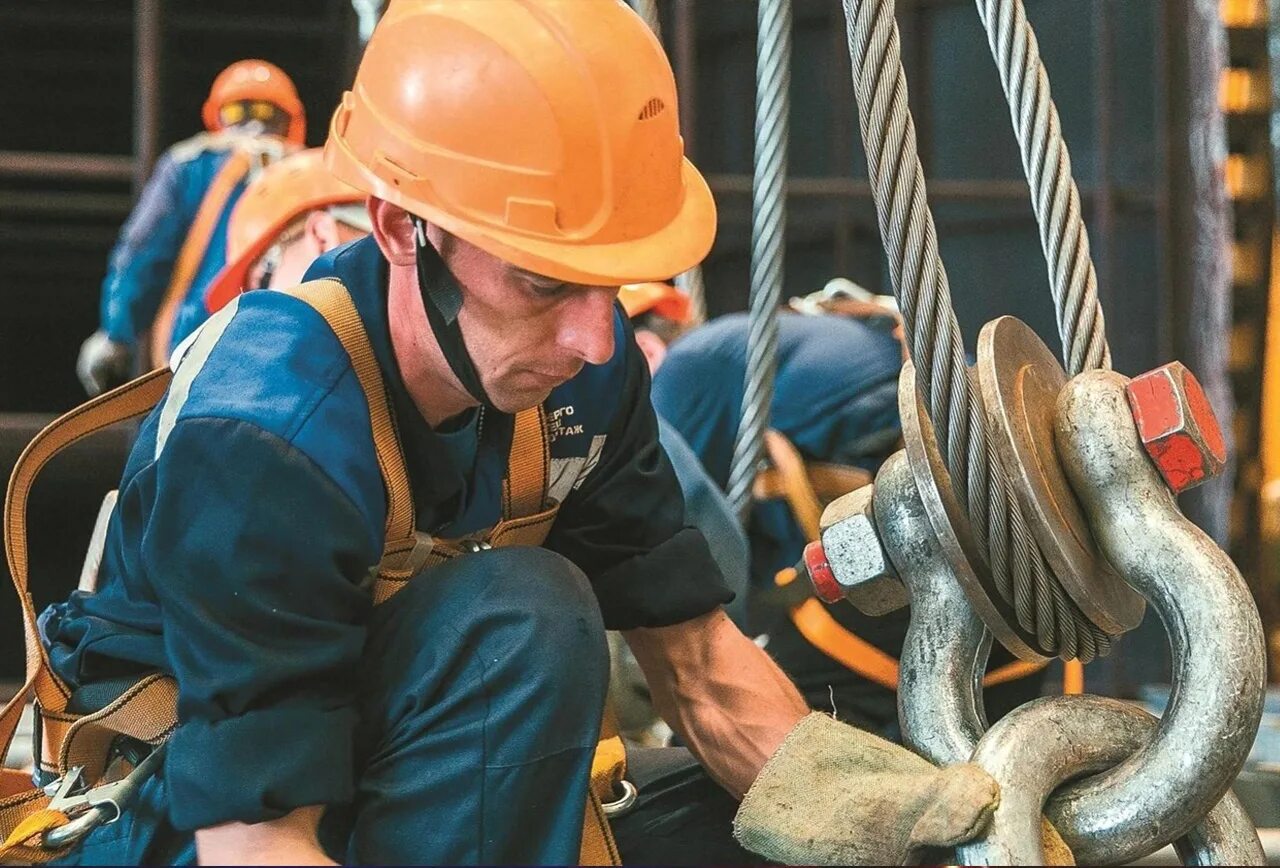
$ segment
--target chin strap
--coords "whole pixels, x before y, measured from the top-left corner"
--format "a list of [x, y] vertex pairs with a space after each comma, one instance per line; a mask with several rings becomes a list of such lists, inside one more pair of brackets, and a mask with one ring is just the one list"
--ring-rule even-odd
[[468, 351], [458, 320], [463, 301], [461, 288], [426, 237], [425, 226], [420, 218], [413, 217], [418, 282], [429, 324], [447, 362], [465, 390], [484, 406], [494, 408]]

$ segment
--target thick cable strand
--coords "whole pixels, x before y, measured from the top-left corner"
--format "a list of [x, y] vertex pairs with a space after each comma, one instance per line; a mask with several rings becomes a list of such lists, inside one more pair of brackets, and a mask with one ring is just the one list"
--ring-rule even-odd
[[764, 436], [773, 395], [777, 352], [777, 315], [782, 293], [785, 220], [785, 188], [787, 167], [792, 15], [791, 0], [760, 0], [758, 7], [758, 31], [750, 316], [747, 353], [747, 369], [740, 423], [735, 443], [728, 488], [729, 500], [744, 526], [750, 513], [752, 488], [764, 450]]
[[1086, 619], [1053, 576], [1027, 524], [1006, 473], [987, 440], [983, 410], [971, 384], [925, 188], [908, 101], [892, 0], [843, 0], [860, 121], [881, 232], [919, 384], [954, 491], [965, 506], [980, 547], [991, 569], [997, 594], [1009, 604], [1021, 629], [1035, 635], [1041, 648], [1086, 661], [1110, 645], [1108, 637]]
[[654, 34], [661, 43], [662, 35], [657, 0], [628, 0], [631, 6]]
[[1103, 315], [1097, 293], [1097, 279], [1069, 154], [1034, 31], [1027, 18], [1022, 0], [975, 0], [1008, 103], [1039, 228], [1057, 314], [1058, 331], [1062, 339], [1064, 363], [1071, 377], [1088, 369], [1110, 367], [1110, 351], [1106, 339]]

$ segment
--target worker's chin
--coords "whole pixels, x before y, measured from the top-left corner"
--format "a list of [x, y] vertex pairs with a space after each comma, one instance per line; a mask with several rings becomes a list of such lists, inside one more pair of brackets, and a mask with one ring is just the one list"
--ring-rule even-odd
[[554, 387], [548, 386], [524, 386], [520, 388], [505, 388], [497, 390], [491, 390], [489, 397], [494, 407], [504, 413], [513, 414], [540, 405], [546, 401]]

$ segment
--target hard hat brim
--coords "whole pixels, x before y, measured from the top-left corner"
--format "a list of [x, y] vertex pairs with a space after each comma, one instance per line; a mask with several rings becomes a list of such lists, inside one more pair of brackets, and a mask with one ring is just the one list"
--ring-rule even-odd
[[248, 274], [253, 263], [265, 253], [275, 238], [273, 234], [262, 239], [246, 250], [236, 259], [225, 264], [206, 289], [204, 302], [207, 311], [211, 316], [235, 298], [244, 292]]
[[713, 245], [716, 227], [716, 206], [709, 187], [695, 166], [686, 158], [682, 158], [681, 175], [685, 195], [677, 213], [666, 225], [647, 235], [619, 242], [588, 244], [534, 237], [487, 223], [482, 224], [459, 218], [409, 193], [364, 165], [350, 150], [342, 135], [335, 131], [342, 110], [337, 111], [325, 149], [325, 161], [334, 175], [344, 182], [430, 222], [509, 263], [538, 274], [570, 283], [607, 286], [667, 280], [701, 263]]
[[643, 237], [622, 242], [592, 245], [570, 244], [529, 237], [520, 233], [460, 225], [452, 230], [443, 219], [440, 226], [496, 256], [535, 273], [577, 284], [613, 286], [648, 281], [667, 281], [701, 263], [710, 251], [715, 238], [716, 206], [707, 182], [688, 159], [682, 161], [682, 179], [686, 195], [680, 209], [672, 220], [656, 232]]

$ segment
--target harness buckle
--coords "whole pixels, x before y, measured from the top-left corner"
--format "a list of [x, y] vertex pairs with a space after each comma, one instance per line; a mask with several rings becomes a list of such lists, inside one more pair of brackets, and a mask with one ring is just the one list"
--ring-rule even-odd
[[82, 767], [71, 768], [63, 777], [46, 786], [46, 792], [53, 791], [48, 809], [61, 812], [71, 818], [68, 823], [44, 833], [41, 839], [41, 847], [47, 850], [60, 850], [79, 843], [94, 830], [117, 821], [136, 798], [142, 786], [162, 765], [166, 745], [162, 743], [124, 777], [116, 781], [87, 788]]

